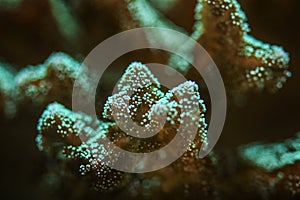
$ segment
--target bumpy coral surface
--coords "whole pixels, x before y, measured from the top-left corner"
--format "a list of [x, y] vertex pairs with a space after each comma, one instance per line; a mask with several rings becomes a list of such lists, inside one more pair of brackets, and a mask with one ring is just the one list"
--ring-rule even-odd
[[30, 102], [36, 105], [40, 104], [44, 105], [53, 101], [68, 102], [71, 95], [74, 81], [78, 76], [80, 64], [68, 55], [61, 53], [57, 53], [50, 56], [45, 62], [45, 63], [38, 66], [30, 66], [20, 71], [17, 75], [15, 79], [19, 94], [20, 101], [25, 103]]
[[[288, 69], [289, 65], [289, 54], [284, 51], [282, 47], [265, 43], [249, 35], [250, 29], [245, 14], [236, 0], [198, 0], [195, 7], [194, 24], [194, 28], [190, 36], [199, 42], [211, 56], [219, 68], [229, 92], [234, 95], [239, 94], [246, 94], [250, 92], [267, 90], [273, 92], [281, 88], [291, 74]], [[128, 4], [128, 9], [133, 17], [132, 20], [137, 23], [139, 27], [160, 27], [173, 29], [188, 34], [187, 31], [177, 26], [167, 19], [148, 2], [144, 0], [130, 0]], [[190, 68], [189, 64], [176, 56], [172, 55], [169, 63], [180, 71], [187, 73]], [[163, 36], [155, 38], [163, 41], [161, 42], [169, 42], [180, 48], [186, 48], [186, 51], [191, 51], [193, 47], [186, 46], [171, 38], [166, 41]]]
[[[241, 9], [239, 3], [235, 0], [218, 0], [214, 1], [208, 0], [199, 0], [199, 7], [196, 11], [200, 25], [203, 31], [198, 40], [212, 56], [219, 67], [224, 73], [224, 78], [227, 83], [232, 90], [242, 92], [252, 90], [256, 90], [260, 91], [266, 89], [272, 91], [276, 91], [281, 88], [291, 74], [288, 70], [289, 62], [289, 55], [284, 51], [282, 47], [261, 42], [248, 34], [250, 30], [246, 20], [246, 15]], [[240, 74], [237, 78], [236, 74]]]
[[26, 109], [29, 107], [39, 109], [54, 101], [64, 103], [66, 106], [71, 107], [71, 101], [74, 82], [77, 78], [79, 84], [84, 91], [89, 91], [90, 87], [89, 76], [84, 70], [79, 70], [81, 65], [71, 57], [63, 53], [54, 53], [42, 64], [35, 66], [28, 66], [15, 74], [14, 71], [10, 66], [4, 64], [0, 66], [0, 76], [2, 77], [0, 81], [0, 108], [4, 111], [7, 116], [14, 116], [19, 110]]
[[[189, 138], [192, 142], [187, 148], [187, 152], [178, 160], [166, 169], [159, 170], [144, 176], [149, 178], [150, 186], [155, 188], [161, 195], [165, 195], [178, 188], [185, 190], [182, 184], [190, 187], [191, 189], [200, 188], [205, 185], [205, 190], [210, 190], [206, 182], [200, 179], [207, 179], [202, 175], [211, 172], [204, 166], [212, 164], [211, 158], [201, 159], [197, 157], [202, 144], [207, 143], [206, 136], [206, 125], [204, 116], [205, 108], [199, 94], [197, 84], [190, 81], [183, 83], [166, 93], [160, 90], [160, 83], [153, 75], [146, 66], [135, 62], [130, 65], [122, 77], [118, 85], [119, 92], [108, 98], [104, 111], [103, 117], [112, 122], [105, 122], [94, 119], [82, 113], [74, 113], [61, 105], [56, 103], [49, 105], [40, 118], [38, 128], [39, 133], [36, 139], [39, 149], [63, 163], [77, 163], [78, 170], [73, 172], [75, 176], [78, 173], [93, 180], [95, 188], [99, 190], [106, 191], [119, 188], [133, 187], [132, 184], [126, 186], [127, 181], [135, 182], [146, 181], [148, 178], [136, 178], [134, 174], [126, 173], [113, 169], [109, 166], [113, 162], [118, 162], [118, 156], [112, 155], [116, 146], [131, 152], [142, 153], [147, 153], [162, 148], [170, 142], [173, 138], [181, 124], [181, 118], [185, 115], [189, 117], [191, 124], [185, 124], [187, 127], [197, 123], [198, 130], [195, 139]], [[132, 129], [127, 122], [131, 119], [144, 128], [145, 132], [138, 132], [138, 130], [134, 130], [136, 133], [143, 134], [145, 138], [139, 138], [128, 135], [126, 131]], [[182, 106], [186, 106], [190, 107], [192, 102], [196, 102], [199, 109], [195, 110], [191, 110], [187, 113], [183, 113]], [[171, 184], [170, 179], [182, 177], [184, 174], [186, 181]], [[162, 124], [156, 119], [166, 111], [166, 124]], [[129, 190], [130, 195], [142, 195], [139, 193], [135, 194], [138, 186], [134, 186], [134, 188], [123, 190], [125, 191]], [[190, 93], [195, 95], [196, 101], [185, 98], [184, 93]], [[149, 137], [152, 128], [158, 128], [159, 132], [155, 136]], [[106, 137], [114, 143], [106, 145], [105, 139]], [[194, 179], [194, 176], [199, 176], [199, 181]], [[175, 177], [169, 178], [167, 174]], [[180, 100], [176, 99], [181, 96]], [[124, 102], [127, 101], [128, 105]]]

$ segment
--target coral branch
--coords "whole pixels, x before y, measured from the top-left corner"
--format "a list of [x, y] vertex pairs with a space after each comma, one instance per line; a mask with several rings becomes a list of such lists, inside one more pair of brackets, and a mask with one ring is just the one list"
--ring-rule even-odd
[[266, 199], [275, 198], [287, 199], [292, 197], [295, 198], [300, 196], [300, 156], [299, 152], [300, 148], [299, 144], [300, 140], [300, 134], [298, 133], [295, 138], [289, 139], [276, 143], [255, 143], [244, 146], [240, 148], [240, 156], [245, 164], [248, 165], [248, 169], [243, 172], [242, 173], [241, 181], [248, 184], [244, 187]]
[[[104, 110], [103, 117], [114, 122], [103, 122], [80, 113], [75, 113], [56, 103], [49, 105], [40, 118], [38, 128], [39, 133], [36, 139], [37, 144], [40, 150], [45, 152], [51, 157], [64, 163], [76, 163], [80, 174], [87, 177], [94, 182], [96, 189], [103, 191], [108, 191], [112, 189], [122, 188], [128, 196], [143, 195], [140, 190], [145, 190], [145, 186], [139, 186], [139, 182], [150, 182], [152, 186], [145, 191], [157, 191], [159, 195], [165, 195], [180, 188], [181, 195], [191, 195], [196, 188], [202, 191], [206, 191], [205, 195], [212, 195], [207, 191], [212, 190], [207, 184], [215, 179], [208, 175], [212, 172], [210, 167], [214, 166], [212, 155], [205, 159], [198, 159], [198, 152], [202, 144], [207, 142], [206, 137], [206, 125], [204, 115], [205, 108], [202, 101], [199, 96], [197, 84], [189, 81], [182, 84], [165, 94], [160, 88], [159, 82], [145, 66], [139, 63], [132, 63], [122, 77], [118, 87], [120, 91], [108, 99]], [[142, 153], [150, 152], [158, 149], [166, 145], [174, 136], [181, 122], [181, 116], [186, 115], [193, 121], [189, 123], [198, 124], [198, 133], [184, 155], [173, 164], [165, 168], [149, 174], [144, 174], [138, 177], [134, 174], [124, 173], [110, 168], [108, 162], [117, 162], [110, 157], [116, 145], [128, 151]], [[130, 136], [118, 127], [116, 121], [123, 119], [126, 113], [124, 109], [128, 105], [119, 102], [123, 99], [128, 99], [129, 105], [128, 116], [141, 125], [147, 127], [151, 120], [156, 122], [154, 125], [162, 123], [160, 121], [156, 121], [155, 116], [160, 114], [165, 110], [167, 114], [167, 120], [165, 124], [157, 127], [162, 128], [157, 135], [145, 139], [137, 138]], [[174, 94], [183, 95], [188, 92], [196, 95], [200, 110], [197, 112], [192, 110], [188, 113], [181, 113], [183, 102], [178, 101]], [[114, 145], [108, 147], [104, 145], [104, 137], [107, 137]], [[186, 182], [173, 182], [172, 180], [185, 177]], [[138, 185], [125, 185], [128, 180], [132, 183], [136, 182]], [[182, 101], [187, 102], [187, 106], [191, 106], [188, 99], [183, 98]], [[128, 124], [125, 121], [125, 130]], [[78, 172], [73, 172], [75, 176]], [[131, 96], [127, 94], [131, 92]], [[197, 118], [198, 114], [201, 118]]]
[[2, 63], [0, 63], [0, 113], [10, 117], [14, 116], [16, 112], [16, 105], [15, 100], [16, 92], [14, 89], [14, 71], [11, 67], [6, 64]]
[[[288, 71], [289, 59], [289, 55], [284, 51], [282, 47], [265, 43], [262, 42], [249, 35], [250, 30], [246, 20], [245, 14], [241, 9], [239, 3], [235, 0], [218, 0], [214, 1], [208, 0], [198, 0], [195, 10], [195, 16], [194, 30], [191, 34], [191, 37], [199, 42], [209, 53], [219, 68], [221, 72], [226, 85], [231, 94], [246, 94], [250, 92], [267, 90], [273, 92], [282, 88], [287, 79], [292, 74]], [[185, 30], [173, 24], [147, 2], [142, 0], [133, 0], [128, 2], [128, 8], [132, 17], [130, 24], [137, 20], [138, 27], [147, 27], [151, 26], [169, 28], [188, 34]], [[169, 62], [170, 65], [184, 73], [188, 72], [190, 68], [190, 64], [175, 55], [171, 55]], [[194, 48], [183, 44], [177, 44], [178, 41], [170, 39], [166, 40], [163, 36], [157, 36], [157, 41], [168, 42], [183, 49], [190, 51]]]
[[[68, 55], [61, 53], [55, 53], [50, 56], [45, 62], [46, 63], [36, 66], [31, 66], [24, 69], [20, 71], [17, 75], [15, 79], [17, 88], [19, 95], [19, 102], [23, 104], [33, 103], [34, 106], [38, 106], [40, 105], [44, 106], [51, 102], [56, 101], [63, 103], [68, 106], [71, 106], [71, 101], [73, 86], [75, 79], [79, 78], [80, 68], [80, 64]], [[80, 74], [80, 79], [82, 84], [85, 89], [89, 88], [88, 78], [84, 76], [87, 74]]]
[[[110, 150], [104, 148], [101, 141], [108, 131], [109, 123], [106, 123], [99, 121], [81, 113], [74, 113], [59, 104], [55, 103], [49, 105], [42, 115], [39, 121], [38, 128], [39, 134], [36, 139], [37, 144], [40, 150], [46, 152], [49, 156], [77, 166], [81, 175], [88, 176], [89, 179], [94, 181], [94, 186], [98, 189], [107, 190], [119, 186], [120, 182], [123, 178], [122, 173], [112, 169], [105, 165], [105, 157], [109, 156]], [[73, 168], [64, 170], [70, 170]]]
[[[167, 137], [172, 138], [178, 129], [180, 124], [180, 119], [182, 107], [182, 102], [185, 101], [191, 104], [194, 102], [189, 99], [182, 99], [180, 103], [176, 98], [176, 92], [184, 96], [184, 94], [189, 92], [194, 93], [197, 95], [200, 112], [198, 113], [192, 110], [190, 113], [183, 113], [191, 116], [192, 120], [191, 123], [198, 123], [199, 135], [196, 137], [201, 139], [198, 144], [193, 146], [199, 149], [202, 142], [206, 142], [206, 125], [204, 115], [206, 110], [202, 100], [200, 98], [197, 85], [194, 83], [189, 81], [182, 84], [165, 94], [160, 89], [160, 83], [145, 66], [139, 63], [132, 63], [128, 68], [122, 78], [118, 86], [120, 92], [110, 97], [107, 102], [104, 109], [104, 118], [112, 119], [119, 123], [119, 127], [123, 127], [125, 132], [128, 133], [133, 129], [137, 132], [139, 132], [139, 128], [135, 128], [134, 122], [139, 123], [139, 125], [144, 127], [141, 134], [150, 136], [153, 131], [158, 129], [164, 127], [155, 137], [153, 143], [160, 144], [155, 148], [163, 146], [168, 142]], [[131, 151], [140, 151], [143, 149], [150, 151], [155, 150], [149, 145], [149, 141], [144, 141], [146, 146], [142, 145], [139, 149], [131, 149]], [[160, 124], [165, 120], [161, 117], [166, 112], [166, 124]], [[128, 140], [133, 140], [135, 145], [139, 143], [133, 137]], [[125, 100], [129, 104], [128, 108]], [[130, 122], [131, 118], [134, 121]]]
[[56, 20], [60, 33], [64, 36], [66, 40], [73, 44], [77, 42], [80, 38], [79, 37], [81, 34], [81, 30], [82, 30], [76, 18], [71, 14], [71, 10], [65, 2], [61, 0], [49, 0], [49, 2], [53, 16]]
[[6, 109], [6, 114], [11, 116], [15, 115], [18, 110], [28, 107], [41, 108], [54, 101], [62, 103], [71, 108], [71, 101], [74, 82], [77, 78], [79, 84], [85, 92], [90, 90], [91, 76], [84, 68], [80, 68], [80, 64], [68, 55], [63, 53], [53, 53], [44, 63], [37, 66], [29, 66], [23, 69], [15, 75], [8, 70], [7, 67], [1, 66], [0, 69], [0, 76], [2, 77], [0, 83], [0, 100], [2, 109], [0, 110]]
[[275, 91], [281, 88], [291, 74], [288, 70], [289, 56], [281, 47], [264, 43], [256, 39], [249, 35], [249, 29], [244, 12], [241, 10], [240, 6], [236, 0], [219, 0], [215, 1], [205, 0], [199, 0], [198, 4], [202, 4], [202, 9], [198, 12], [201, 17], [201, 22], [204, 30], [199, 39], [199, 41], [211, 55], [223, 73], [223, 77], [226, 82], [227, 87], [234, 92], [260, 91], [266, 89], [270, 91]]

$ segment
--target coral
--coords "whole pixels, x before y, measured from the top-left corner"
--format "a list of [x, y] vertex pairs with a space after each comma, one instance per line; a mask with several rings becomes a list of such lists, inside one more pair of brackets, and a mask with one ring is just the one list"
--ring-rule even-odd
[[[136, 27], [161, 27], [176, 30], [182, 33], [189, 35], [200, 43], [211, 56], [220, 70], [228, 92], [233, 98], [255, 92], [267, 90], [273, 92], [275, 92], [283, 87], [283, 85], [292, 74], [288, 69], [289, 65], [289, 55], [282, 47], [265, 43], [257, 39], [250, 35], [250, 29], [245, 14], [236, 0], [218, 0], [214, 1], [206, 0], [197, 0], [194, 6], [194, 15], [193, 30], [188, 30], [178, 25], [164, 14], [181, 2], [178, 0], [160, 1], [136, 0], [108, 1], [81, 1], [72, 3], [59, 0], [50, 0], [48, 6], [60, 34], [71, 44], [72, 48], [80, 47], [81, 43], [80, 37], [85, 37], [85, 29], [81, 25], [85, 19], [80, 19], [79, 5], [91, 5], [97, 8], [111, 10], [115, 16], [120, 29], [125, 30]], [[169, 59], [169, 65], [186, 74], [192, 73], [192, 69], [188, 62], [175, 55], [164, 56], [160, 55], [164, 59]], [[172, 38], [165, 39], [165, 36], [158, 33], [154, 37], [154, 40], [170, 44], [186, 51], [192, 51], [193, 47]], [[149, 43], [153, 40], [149, 37]], [[167, 5], [168, 9], [163, 5]]]
[[155, 5], [153, 6], [157, 8], [160, 10], [165, 11], [170, 9], [179, 1], [177, 0], [159, 0], [161, 1], [157, 0], [150, 0], [151, 3]]
[[28, 107], [33, 108], [43, 108], [50, 103], [54, 101], [60, 102], [71, 108], [71, 100], [74, 82], [76, 78], [78, 81], [78, 85], [82, 86], [83, 91], [89, 91], [91, 82], [87, 81], [92, 77], [84, 70], [84, 67], [79, 70], [81, 65], [67, 54], [61, 53], [53, 53], [44, 63], [36, 66], [29, 66], [16, 73], [13, 73], [14, 70], [9, 68], [7, 65], [2, 64], [0, 70], [1, 79], [0, 84], [0, 90], [1, 94], [0, 97], [1, 110], [5, 110], [5, 114], [8, 116], [14, 116], [18, 111]]
[[4, 114], [9, 117], [15, 115], [16, 109], [15, 101], [14, 100], [16, 93], [14, 89], [14, 72], [13, 68], [4, 63], [0, 63], [0, 113], [3, 114]]
[[274, 198], [280, 198], [284, 199], [291, 198], [299, 198], [300, 194], [300, 175], [299, 171], [300, 167], [300, 157], [299, 150], [300, 134], [298, 133], [295, 138], [287, 139], [283, 141], [275, 143], [257, 143], [250, 144], [240, 147], [239, 153], [242, 160], [248, 167], [242, 173], [241, 179], [247, 189], [251, 191], [255, 191], [260, 197], [265, 199]]
[[58, 26], [61, 33], [65, 38], [67, 40], [69, 40], [69, 42], [73, 43], [77, 40], [79, 40], [79, 36], [81, 35], [81, 29], [79, 24], [76, 18], [72, 15], [71, 10], [66, 3], [62, 0], [49, 0], [49, 2], [53, 16], [56, 20]]
[[[288, 69], [289, 63], [289, 55], [284, 51], [282, 47], [265, 43], [262, 42], [249, 35], [250, 29], [246, 21], [246, 16], [239, 4], [236, 0], [218, 0], [214, 1], [206, 0], [198, 0], [195, 8], [194, 23], [194, 27], [190, 36], [199, 42], [211, 56], [221, 71], [225, 84], [230, 94], [237, 95], [266, 90], [274, 92], [281, 88], [291, 74]], [[148, 2], [144, 0], [132, 0], [128, 2], [128, 9], [133, 17], [131, 20], [138, 23], [138, 27], [160, 27], [173, 29], [188, 34], [187, 31], [179, 27], [166, 18]], [[169, 63], [175, 68], [186, 74], [189, 70], [191, 66], [176, 55], [171, 55]], [[193, 47], [182, 44], [177, 41], [170, 38], [166, 41], [163, 36], [156, 36], [156, 39], [162, 42], [167, 42], [179, 48], [184, 48], [188, 51], [192, 51]]]
[[[62, 0], [47, 0], [46, 3], [48, 3], [52, 14], [55, 20], [57, 25], [60, 32], [65, 38], [67, 40], [72, 43], [79, 39], [79, 36], [81, 32], [81, 29], [76, 17], [71, 14], [71, 5]], [[4, 8], [5, 9], [13, 9], [21, 7], [23, 2], [28, 3], [24, 0], [4, 0], [0, 2], [0, 9]], [[1, 5], [2, 2], [3, 5]]]
[[[156, 133], [155, 131], [160, 130], [161, 127], [165, 127], [149, 141], [136, 141], [133, 137], [129, 138], [135, 146], [129, 147], [128, 151], [136, 151], [138, 152], [144, 149], [147, 151], [152, 151], [164, 146], [169, 142], [168, 138], [172, 138], [181, 123], [180, 118], [183, 104], [186, 100], [188, 106], [192, 106], [192, 104], [197, 102], [199, 105], [200, 113], [196, 111], [192, 110], [184, 114], [191, 117], [190, 121], [191, 125], [197, 122], [199, 134], [196, 138], [201, 139], [195, 147], [195, 149], [200, 148], [201, 143], [206, 142], [206, 125], [204, 115], [206, 109], [198, 93], [198, 86], [194, 83], [189, 81], [181, 84], [165, 94], [161, 91], [161, 87], [159, 82], [145, 66], [139, 63], [134, 62], [127, 68], [118, 85], [119, 93], [115, 94], [109, 98], [104, 107], [104, 118], [116, 121], [119, 128], [120, 128], [126, 133], [135, 132], [137, 137], [146, 137], [150, 139], [151, 133]], [[198, 100], [194, 101], [185, 97], [186, 93], [195, 94]], [[130, 123], [131, 119], [144, 128], [141, 130], [132, 123]], [[183, 99], [175, 99], [180, 96]], [[160, 117], [166, 113], [164, 118]], [[137, 145], [142, 142], [141, 146]], [[161, 123], [165, 121], [165, 125]], [[183, 126], [191, 126], [187, 124]], [[119, 140], [126, 140], [122, 138]], [[153, 148], [149, 145], [152, 144]]]
[[[209, 1], [211, 0], [199, 0], [198, 3], [201, 4], [201, 9], [197, 10], [198, 19], [203, 31], [198, 40], [210, 54], [223, 73], [223, 78], [227, 87], [234, 92], [260, 91], [263, 90], [276, 91], [281, 88], [291, 74], [288, 70], [289, 60], [289, 55], [281, 47], [264, 43], [249, 35], [250, 28], [246, 22], [246, 17], [240, 6], [236, 0], [229, 1], [225, 0]], [[199, 31], [198, 28], [196, 27], [195, 31]]]
[[[122, 20], [120, 21], [122, 29], [126, 29], [140, 27], [158, 27], [170, 29], [175, 30], [188, 35], [188, 32], [181, 27], [177, 26], [175, 23], [168, 19], [147, 0], [126, 0], [127, 4], [127, 8], [129, 13], [127, 16], [126, 20]], [[170, 44], [175, 47], [181, 48], [185, 48], [187, 52], [191, 51], [192, 47], [185, 45], [181, 42], [176, 39], [169, 38], [166, 40], [164, 35], [159, 33], [148, 35], [146, 34], [150, 43], [154, 40], [164, 44]], [[175, 55], [172, 55], [174, 61], [169, 63], [172, 67], [179, 69], [179, 71], [186, 73], [188, 71], [189, 67], [188, 63], [182, 59]]]
[[122, 172], [111, 169], [105, 165], [105, 157], [109, 156], [109, 149], [105, 149], [103, 145], [101, 145], [101, 141], [106, 135], [109, 124], [99, 121], [81, 113], [74, 113], [58, 103], [54, 103], [49, 105], [40, 118], [38, 126], [39, 135], [37, 136], [36, 141], [40, 150], [45, 152], [50, 156], [67, 163], [73, 162], [73, 165], [79, 163], [77, 170], [83, 175], [92, 174], [90, 178], [91, 179], [96, 181], [95, 186], [99, 189], [107, 190], [117, 186], [122, 179]]
[[[184, 177], [185, 188], [189, 186], [191, 190], [197, 188], [207, 192], [208, 196], [210, 188], [205, 178], [204, 174], [210, 174], [211, 172], [207, 165], [213, 166], [212, 157], [200, 160], [197, 156], [202, 144], [207, 142], [206, 137], [206, 125], [204, 116], [205, 108], [198, 92], [198, 88], [195, 83], [188, 81], [178, 86], [166, 93], [160, 90], [160, 83], [144, 65], [134, 62], [127, 68], [118, 85], [119, 92], [108, 98], [104, 111], [103, 117], [112, 122], [104, 122], [90, 117], [82, 113], [74, 113], [61, 105], [56, 103], [49, 105], [42, 115], [39, 121], [38, 128], [39, 133], [36, 139], [39, 149], [45, 152], [50, 156], [64, 163], [72, 162], [77, 164], [77, 172], [93, 181], [96, 189], [103, 191], [108, 191], [112, 189], [123, 188], [124, 191], [128, 191], [129, 186], [130, 195], [142, 195], [137, 191], [146, 186], [139, 186], [139, 183], [149, 182], [161, 195], [176, 191], [176, 188], [183, 188], [180, 182], [173, 183], [171, 180]], [[121, 172], [110, 168], [109, 162], [116, 162], [119, 156], [112, 155], [116, 146], [131, 152], [150, 152], [165, 146], [174, 136], [179, 127], [182, 115], [187, 115], [193, 124], [198, 124], [198, 133], [186, 152], [181, 158], [167, 168], [154, 172], [136, 177], [135, 174]], [[151, 126], [157, 127], [161, 129], [155, 136], [142, 139], [127, 135], [124, 131], [128, 131], [128, 120], [131, 118], [146, 129], [143, 134], [149, 135]], [[191, 106], [192, 101], [183, 97], [180, 101], [173, 95], [175, 94], [184, 96], [185, 93], [191, 93], [196, 95], [196, 101], [200, 109], [200, 113], [193, 111], [186, 113], [182, 113], [184, 102], [188, 102], [186, 106]], [[160, 121], [156, 121], [157, 115], [161, 115], [165, 110], [166, 114], [166, 123], [162, 126]], [[107, 136], [113, 143], [107, 146], [104, 140]], [[128, 111], [127, 106], [123, 101], [129, 101]], [[124, 124], [118, 124], [114, 121], [124, 122]], [[210, 177], [207, 181], [212, 181], [214, 177]], [[126, 183], [130, 180], [132, 184], [128, 185]], [[194, 180], [196, 175], [199, 179]], [[149, 187], [148, 192], [153, 189]], [[123, 131], [119, 127], [124, 127]]]
[[84, 89], [87, 90], [89, 89], [88, 74], [82, 73], [83, 71], [80, 70], [80, 64], [69, 56], [63, 53], [54, 53], [44, 62], [46, 63], [36, 66], [29, 66], [18, 73], [15, 78], [15, 82], [18, 92], [18, 101], [22, 104], [28, 105], [30, 103], [34, 106], [41, 106], [43, 107], [52, 102], [55, 101], [63, 103], [70, 108], [71, 104], [71, 100], [74, 82], [77, 78]]

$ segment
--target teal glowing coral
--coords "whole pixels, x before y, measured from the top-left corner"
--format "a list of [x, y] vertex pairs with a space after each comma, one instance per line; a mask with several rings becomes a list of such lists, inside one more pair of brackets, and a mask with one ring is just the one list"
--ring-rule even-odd
[[50, 102], [55, 100], [60, 101], [65, 98], [69, 98], [72, 94], [73, 82], [77, 77], [79, 72], [80, 64], [72, 58], [66, 54], [62, 53], [54, 53], [44, 62], [46, 63], [36, 66], [29, 66], [18, 73], [16, 77], [16, 85], [18, 88], [19, 94], [21, 101], [30, 101], [37, 105], [40, 104], [44, 104], [45, 101]]
[[84, 67], [80, 68], [81, 67], [80, 63], [65, 53], [53, 53], [44, 63], [36, 66], [29, 66], [16, 73], [9, 69], [7, 65], [1, 64], [0, 67], [0, 76], [2, 77], [0, 81], [0, 98], [1, 110], [5, 111], [6, 115], [13, 116], [20, 110], [28, 107], [39, 108], [43, 107], [52, 102], [57, 101], [63, 103], [70, 108], [74, 81], [77, 79], [84, 92], [90, 90], [90, 75], [86, 72]]
[[[209, 53], [221, 71], [225, 84], [231, 94], [246, 94], [250, 92], [267, 90], [273, 92], [281, 89], [283, 85], [291, 75], [288, 69], [289, 65], [289, 54], [284, 51], [282, 47], [265, 43], [260, 41], [249, 35], [250, 30], [245, 13], [242, 10], [237, 0], [198, 0], [195, 6], [194, 23], [194, 29], [190, 35], [194, 39], [198, 41]], [[130, 0], [128, 3], [128, 8], [133, 18], [133, 21], [137, 21], [140, 27], [146, 27], [151, 26], [168, 28], [188, 34], [185, 30], [177, 26], [157, 11], [147, 2], [143, 0]], [[186, 74], [190, 70], [190, 65], [179, 57], [172, 54], [168, 64]], [[194, 48], [181, 44], [171, 38], [165, 38], [162, 36], [156, 36], [162, 42], [168, 42], [176, 45], [180, 48], [185, 48], [188, 52]], [[143, 4], [150, 8], [145, 11]]]
[[4, 63], [0, 63], [0, 113], [10, 117], [14, 116], [16, 112], [16, 105], [15, 101], [16, 93], [14, 86], [14, 75], [15, 73], [13, 68], [8, 65]]
[[292, 165], [299, 161], [300, 161], [300, 133], [298, 133], [295, 138], [286, 140], [282, 142], [274, 143], [255, 143], [251, 144], [241, 147], [240, 152], [241, 157], [252, 164], [269, 172], [282, 168], [287, 165]]
[[[199, 124], [198, 133], [186, 153], [173, 164], [164, 169], [145, 175], [143, 179], [160, 183], [153, 186], [158, 191], [164, 193], [159, 187], [162, 184], [166, 184], [171, 179], [164, 176], [170, 173], [174, 174], [173, 178], [186, 175], [187, 180], [184, 184], [191, 184], [191, 187], [201, 187], [200, 179], [209, 171], [206, 166], [210, 163], [211, 158], [201, 159], [198, 158], [198, 152], [202, 144], [206, 142], [206, 125], [204, 116], [205, 108], [202, 101], [199, 96], [197, 85], [190, 81], [183, 83], [166, 94], [159, 89], [160, 85], [158, 81], [146, 67], [140, 63], [133, 62], [123, 76], [118, 86], [120, 92], [108, 98], [103, 117], [111, 121], [105, 122], [90, 117], [82, 113], [75, 113], [56, 103], [49, 105], [42, 115], [37, 128], [39, 133], [36, 139], [38, 148], [63, 163], [72, 163], [78, 167], [78, 172], [74, 171], [75, 176], [78, 173], [93, 181], [96, 189], [103, 191], [108, 191], [114, 189], [126, 188], [127, 180], [133, 182], [138, 180], [135, 174], [124, 173], [110, 168], [107, 162], [116, 162], [110, 156], [116, 146], [111, 146], [107, 149], [104, 145], [103, 137], [108, 137], [115, 145], [132, 152], [147, 152], [156, 150], [167, 144], [173, 137], [180, 123], [180, 106], [172, 94], [172, 91], [179, 90], [183, 93], [188, 92], [197, 93], [201, 115], [200, 119], [194, 117], [193, 112], [184, 114], [189, 115], [194, 121], [190, 123]], [[124, 105], [118, 103], [117, 97], [121, 94], [123, 95], [130, 90], [133, 92], [132, 96], [127, 96], [130, 100], [130, 117], [144, 126], [149, 123], [148, 116], [152, 107], [164, 103], [165, 106], [160, 106], [156, 109], [169, 109], [167, 121], [158, 134], [153, 137], [142, 139], [133, 137], [128, 135], [117, 126], [112, 112], [116, 111], [120, 111], [119, 115], [123, 115]], [[139, 83], [136, 79], [135, 72], [143, 76], [143, 80]], [[180, 183], [176, 183], [176, 186], [168, 186], [170, 191], [176, 188]], [[192, 179], [196, 176], [200, 178], [195, 184]], [[116, 106], [117, 110], [112, 111], [111, 106]], [[191, 90], [187, 90], [186, 86], [191, 86]]]
[[246, 21], [246, 17], [240, 6], [236, 0], [219, 0], [215, 1], [205, 0], [199, 0], [199, 3], [203, 4], [202, 10], [200, 12], [204, 31], [198, 40], [211, 55], [222, 72], [224, 80], [229, 88], [234, 92], [262, 91], [263, 90], [276, 91], [281, 88], [291, 74], [288, 70], [289, 64], [289, 54], [284, 51], [282, 47], [265, 43], [262, 42], [249, 35], [250, 29]]
[[264, 199], [276, 198], [283, 199], [293, 198], [298, 199], [300, 192], [300, 132], [294, 138], [286, 139], [286, 140], [274, 143], [254, 143], [243, 146], [239, 149], [239, 154], [242, 162], [248, 166], [242, 173], [241, 180], [239, 181], [245, 182], [245, 187], [257, 192]]
[[[40, 134], [36, 138], [36, 142], [39, 150], [43, 151], [52, 157], [54, 157], [61, 162], [67, 165], [67, 163], [77, 166], [78, 172], [90, 180], [94, 180], [94, 186], [99, 190], [108, 190], [119, 186], [120, 183], [123, 178], [122, 173], [115, 170], [111, 169], [105, 165], [105, 160], [108, 160], [110, 151], [109, 149], [105, 149], [101, 143], [101, 139], [105, 138], [108, 131], [109, 123], [102, 122], [92, 118], [82, 113], [74, 113], [58, 103], [54, 103], [49, 105], [40, 118], [37, 128]], [[72, 171], [72, 169], [61, 166], [61, 170]]]

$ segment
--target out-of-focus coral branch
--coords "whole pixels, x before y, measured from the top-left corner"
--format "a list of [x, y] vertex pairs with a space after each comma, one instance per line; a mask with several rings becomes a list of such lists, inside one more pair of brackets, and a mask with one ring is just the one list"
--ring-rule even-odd
[[14, 88], [14, 69], [4, 63], [0, 63], [0, 113], [4, 113], [6, 116], [11, 117], [15, 115], [16, 111], [16, 107], [15, 102], [16, 92]]
[[71, 107], [71, 101], [74, 82], [76, 78], [85, 92], [90, 89], [89, 75], [82, 70], [80, 70], [80, 64], [69, 56], [63, 53], [53, 53], [44, 63], [37, 66], [29, 66], [18, 72], [15, 76], [5, 67], [1, 65], [0, 72], [2, 77], [0, 90], [1, 94], [1, 105], [7, 105], [1, 109], [6, 109], [6, 113], [11, 115], [15, 114], [18, 109], [23, 109], [29, 106], [32, 108], [41, 108], [54, 101], [64, 103], [66, 106]]
[[[136, 22], [138, 27], [159, 27], [172, 29], [177, 30], [183, 32], [187, 32], [181, 28], [176, 25], [172, 22], [163, 16], [163, 14], [158, 11], [158, 10], [154, 8], [150, 2], [146, 0], [125, 0], [127, 3], [127, 8], [130, 13], [132, 18], [130, 19], [133, 21], [126, 22], [132, 24], [132, 22]], [[163, 37], [159, 39], [163, 40]], [[177, 41], [172, 41], [175, 42]]]
[[[56, 101], [63, 103], [68, 106], [71, 106], [71, 101], [73, 86], [75, 79], [79, 77], [80, 67], [80, 64], [68, 55], [61, 53], [55, 53], [50, 56], [45, 62], [46, 63], [36, 66], [30, 66], [22, 70], [17, 74], [15, 79], [16, 85], [19, 95], [19, 101], [24, 104], [31, 103], [36, 106], [38, 105], [42, 105], [44, 106], [51, 102]], [[89, 84], [87, 82], [81, 84]], [[80, 74], [82, 76], [85, 74]]]
[[[61, 34], [66, 40], [72, 44], [75, 44], [81, 34], [82, 29], [81, 28], [76, 17], [72, 14], [71, 3], [67, 3], [66, 1], [62, 0], [47, 0], [48, 5], [49, 4], [53, 17], [55, 20], [59, 30]], [[23, 3], [28, 3], [32, 4], [33, 2], [28, 1], [24, 0], [1, 0], [0, 3], [0, 9], [14, 9], [19, 7]]]
[[154, 6], [155, 7], [160, 10], [165, 11], [167, 11], [171, 9], [178, 1], [179, 0], [149, 0], [149, 2], [151, 2]]
[[72, 13], [72, 12], [71, 8], [67, 5], [65, 1], [61, 0], [49, 0], [50, 5], [53, 16], [56, 20], [58, 26], [61, 33], [65, 38], [67, 40], [72, 44], [75, 44], [79, 39], [80, 41], [80, 36], [82, 36], [82, 30], [76, 18]]
[[0, 3], [0, 9], [12, 9], [18, 6], [22, 1], [23, 0], [1, 0]]
[[246, 167], [244, 169], [241, 173], [240, 180], [248, 192], [253, 192], [262, 198], [267, 199], [274, 198], [278, 199], [299, 198], [300, 194], [300, 152], [299, 154], [300, 146], [300, 133], [298, 133], [295, 138], [287, 139], [281, 142], [273, 143], [255, 143], [243, 146], [239, 150], [240, 157]]

